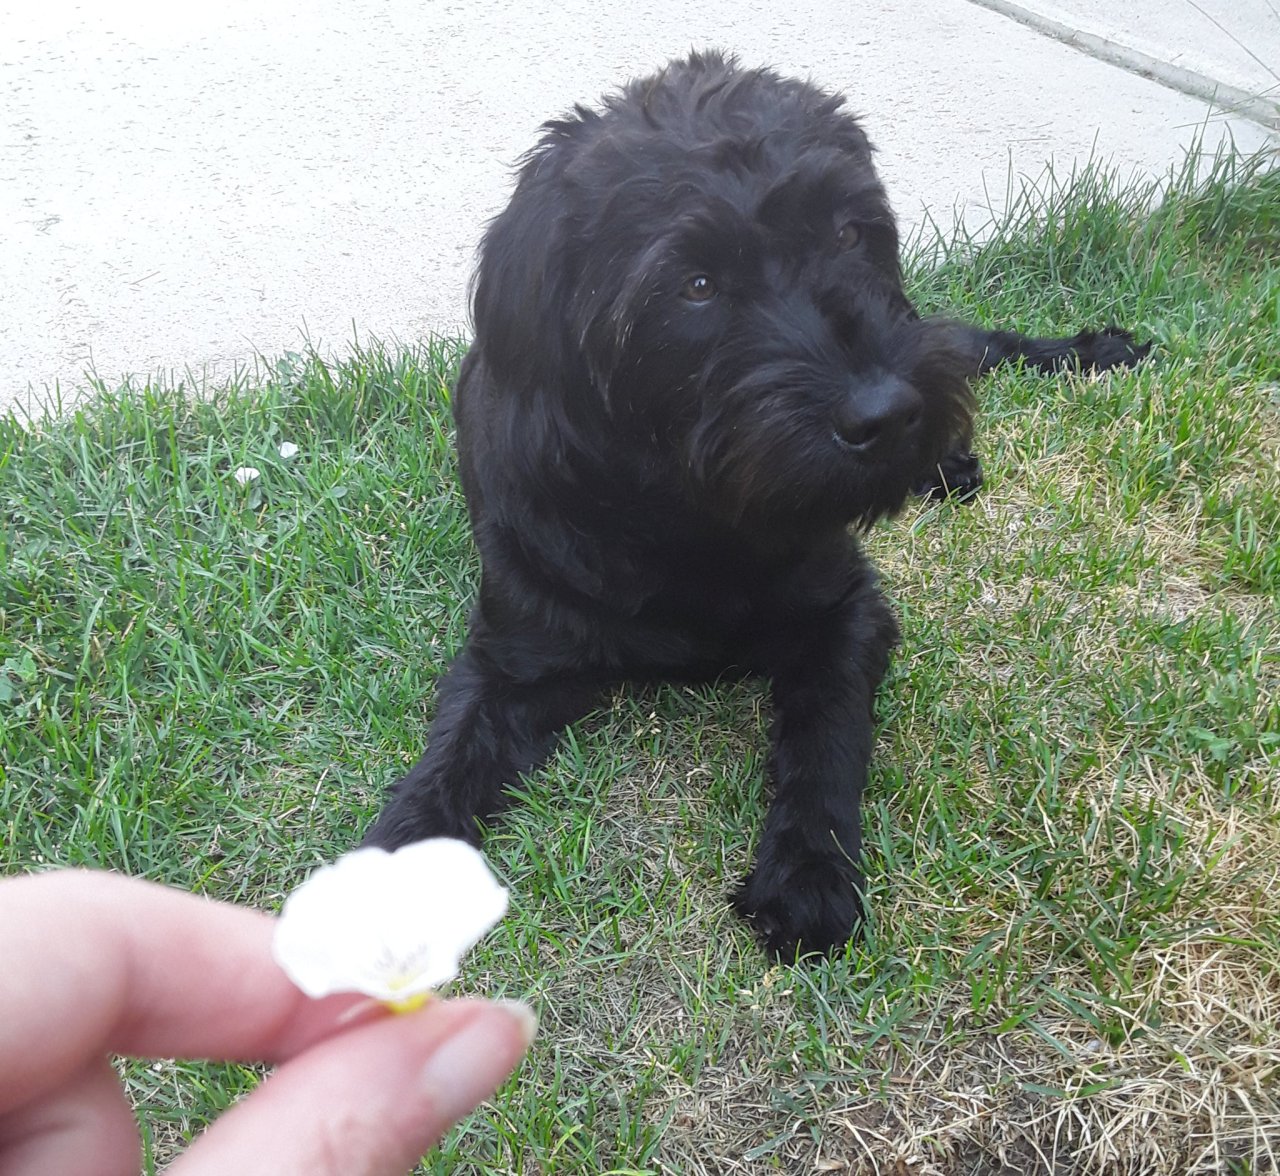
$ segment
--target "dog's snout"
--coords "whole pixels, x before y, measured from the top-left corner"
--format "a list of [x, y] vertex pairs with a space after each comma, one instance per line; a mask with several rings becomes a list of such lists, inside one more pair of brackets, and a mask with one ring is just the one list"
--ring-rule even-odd
[[873, 380], [861, 381], [849, 391], [836, 415], [836, 434], [843, 443], [852, 448], [867, 454], [912, 432], [920, 423], [923, 413], [923, 403], [919, 393], [909, 382], [897, 377], [883, 376]]

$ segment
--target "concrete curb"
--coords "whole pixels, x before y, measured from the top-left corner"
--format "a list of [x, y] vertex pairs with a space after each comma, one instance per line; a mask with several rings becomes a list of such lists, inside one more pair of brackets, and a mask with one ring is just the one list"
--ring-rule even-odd
[[1006, 0], [968, 0], [971, 4], [991, 10], [1098, 60], [1151, 80], [1188, 96], [1204, 100], [1231, 114], [1248, 118], [1274, 135], [1280, 136], [1280, 102], [1257, 95], [1191, 70], [1175, 65], [1112, 40], [1073, 27]]

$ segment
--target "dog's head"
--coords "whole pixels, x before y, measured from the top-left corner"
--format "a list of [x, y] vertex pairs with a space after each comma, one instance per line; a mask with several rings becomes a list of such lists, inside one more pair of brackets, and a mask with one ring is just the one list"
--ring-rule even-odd
[[963, 366], [945, 321], [918, 319], [903, 293], [895, 223], [871, 159], [871, 144], [840, 98], [764, 70], [748, 71], [717, 55], [694, 55], [606, 100], [603, 108], [551, 123], [523, 164], [511, 203], [487, 231], [474, 292], [475, 344], [495, 381], [570, 421], [575, 435], [618, 442], [647, 467], [668, 465], [700, 505], [731, 525], [774, 528], [870, 521], [901, 506], [911, 487], [967, 429], [971, 401]]

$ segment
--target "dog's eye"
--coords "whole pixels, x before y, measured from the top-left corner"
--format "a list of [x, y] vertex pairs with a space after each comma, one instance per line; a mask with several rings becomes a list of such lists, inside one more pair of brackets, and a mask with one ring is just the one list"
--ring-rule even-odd
[[845, 222], [837, 231], [836, 237], [838, 248], [842, 251], [850, 250], [857, 246], [861, 240], [862, 234], [858, 225], [853, 222]]
[[687, 279], [681, 290], [681, 297], [690, 302], [699, 303], [706, 302], [715, 297], [718, 291], [714, 281], [705, 274], [697, 274]]

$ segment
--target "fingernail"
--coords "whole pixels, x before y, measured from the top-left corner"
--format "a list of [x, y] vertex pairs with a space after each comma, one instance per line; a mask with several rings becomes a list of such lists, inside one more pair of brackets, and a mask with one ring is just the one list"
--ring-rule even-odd
[[[536, 1018], [529, 1006], [516, 1002], [496, 1002], [466, 1021], [434, 1051], [420, 1073], [421, 1088], [437, 1112], [452, 1121], [462, 1117], [491, 1095], [511, 1071], [536, 1031]], [[493, 1015], [495, 1009], [501, 1012], [500, 1016]]]
[[538, 1026], [537, 1016], [531, 1007], [522, 1001], [512, 1000], [502, 1000], [493, 1002], [497, 1006], [510, 1014], [520, 1028], [525, 1047], [529, 1046], [535, 1038]]

